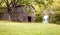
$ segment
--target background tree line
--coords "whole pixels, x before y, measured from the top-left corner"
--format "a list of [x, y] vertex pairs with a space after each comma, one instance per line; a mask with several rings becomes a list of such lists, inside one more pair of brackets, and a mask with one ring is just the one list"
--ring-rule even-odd
[[[29, 11], [30, 14], [30, 10], [29, 8], [31, 4], [34, 8], [35, 10], [35, 16], [36, 20], [35, 18], [36, 22], [42, 22], [43, 20], [44, 13], [42, 12], [45, 10], [47, 10], [51, 16], [50, 15], [49, 20], [50, 24], [52, 22], [57, 23], [58, 22], [59, 24], [60, 18], [60, 0], [0, 0], [0, 9], [2, 7], [6, 7], [9, 15], [10, 15], [9, 18], [9, 20], [12, 13], [13, 8], [17, 5], [24, 5], [28, 6], [27, 9], [28, 7], [27, 11]], [[54, 11], [54, 14], [51, 13], [51, 10]], [[28, 9], [29, 9], [29, 10], [28, 10]]]

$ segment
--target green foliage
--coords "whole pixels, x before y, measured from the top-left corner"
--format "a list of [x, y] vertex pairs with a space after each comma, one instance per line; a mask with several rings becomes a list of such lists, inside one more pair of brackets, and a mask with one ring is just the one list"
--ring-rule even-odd
[[60, 11], [58, 11], [54, 14], [55, 16], [56, 23], [60, 23]]
[[52, 6], [53, 0], [35, 0], [36, 3], [35, 8], [36, 13], [35, 11], [36, 15], [35, 13], [36, 18], [36, 22], [39, 21], [37, 22], [42, 22], [43, 20], [43, 14], [44, 16], [43, 12], [46, 8], [46, 10], [50, 10], [50, 8], [51, 4]]
[[18, 0], [18, 4], [21, 5], [30, 5], [31, 3], [31, 1], [29, 0]]
[[36, 17], [35, 21], [38, 22], [42, 22], [43, 20], [43, 15], [41, 14], [35, 14], [35, 19]]
[[26, 6], [28, 5], [24, 6], [24, 8], [29, 15], [31, 14], [31, 11], [30, 6]]
[[[43, 18], [44, 13], [43, 15], [43, 13], [44, 9], [49, 10], [51, 9], [55, 11], [56, 13], [53, 15], [56, 17], [52, 17], [56, 19], [56, 21], [60, 21], [59, 17], [60, 19], [60, 0], [45, 0], [47, 1], [43, 0], [17, 0], [15, 2], [17, 1], [17, 5], [26, 5], [25, 9], [28, 13], [29, 15], [31, 12], [30, 5], [32, 5], [35, 9], [35, 14], [36, 22], [42, 22]], [[0, 0], [0, 7], [6, 7], [7, 6], [5, 2], [2, 0]], [[8, 4], [10, 4], [12, 0], [8, 0]], [[10, 6], [10, 7], [13, 6], [14, 3], [13, 2]]]
[[42, 4], [43, 5], [46, 7], [50, 4], [51, 6], [53, 2], [53, 0], [35, 0], [36, 3], [40, 5]]
[[5, 7], [6, 6], [3, 0], [0, 0], [0, 7]]

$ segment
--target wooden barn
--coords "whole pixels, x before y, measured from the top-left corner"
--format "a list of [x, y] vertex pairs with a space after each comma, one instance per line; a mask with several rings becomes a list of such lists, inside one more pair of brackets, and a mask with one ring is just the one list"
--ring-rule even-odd
[[[17, 7], [13, 8], [12, 14], [13, 13], [11, 16], [11, 21], [24, 22], [34, 22], [35, 21], [35, 17], [33, 9], [33, 7], [31, 7], [31, 12], [32, 12], [29, 16], [28, 14], [24, 8], [25, 5], [19, 5], [21, 6], [15, 6]], [[1, 14], [0, 17], [1, 20], [9, 20], [9, 17], [7, 16], [9, 16], [7, 12], [2, 13], [4, 14], [0, 13]], [[8, 11], [6, 9], [4, 10], [2, 9], [4, 11]]]

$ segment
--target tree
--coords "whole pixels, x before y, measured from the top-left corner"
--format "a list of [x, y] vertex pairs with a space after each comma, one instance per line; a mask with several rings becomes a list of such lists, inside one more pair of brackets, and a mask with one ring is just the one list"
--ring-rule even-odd
[[9, 16], [9, 20], [11, 20], [12, 10], [14, 8], [18, 1], [16, 0], [0, 0], [0, 6], [1, 4], [0, 8], [3, 4], [7, 5], [5, 7], [7, 8], [7, 12]]
[[[35, 0], [36, 3], [35, 4], [38, 5], [38, 10], [37, 11], [38, 13], [35, 14], [39, 14], [40, 18], [44, 18], [40, 16], [41, 15], [43, 16], [43, 12], [42, 11], [46, 10], [49, 11], [51, 9], [50, 6], [52, 6], [53, 0]], [[40, 21], [41, 19], [39, 19]], [[38, 19], [38, 16], [37, 16]], [[40, 10], [40, 11], [39, 11]], [[40, 13], [40, 14], [39, 13]]]

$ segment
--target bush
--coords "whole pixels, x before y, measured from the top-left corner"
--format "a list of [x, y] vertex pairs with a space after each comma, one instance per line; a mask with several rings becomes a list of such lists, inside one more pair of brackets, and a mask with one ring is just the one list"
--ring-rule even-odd
[[60, 23], [60, 11], [58, 11], [54, 14], [56, 23]]
[[38, 22], [42, 22], [43, 19], [43, 15], [41, 14], [35, 14], [35, 19], [36, 17], [35, 21]]

